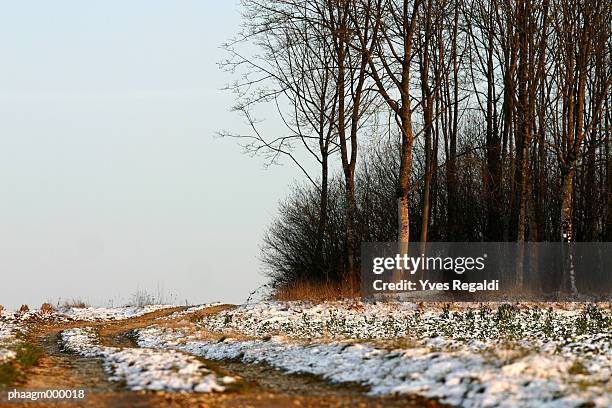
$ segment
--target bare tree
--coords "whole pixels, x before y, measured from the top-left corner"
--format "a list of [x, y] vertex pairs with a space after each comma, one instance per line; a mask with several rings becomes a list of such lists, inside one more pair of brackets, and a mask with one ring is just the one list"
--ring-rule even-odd
[[[293, 163], [297, 165], [320, 193], [318, 225], [318, 234], [312, 268], [318, 269], [321, 264], [324, 231], [327, 223], [328, 201], [329, 158], [338, 148], [336, 137], [338, 114], [338, 96], [337, 77], [334, 72], [335, 60], [333, 43], [325, 33], [327, 26], [315, 9], [304, 7], [298, 2], [280, 0], [269, 2], [246, 0], [243, 4], [245, 16], [244, 30], [237, 38], [224, 46], [230, 57], [221, 64], [227, 70], [241, 73], [241, 78], [228, 87], [237, 94], [237, 102], [234, 108], [245, 118], [252, 132], [245, 135], [223, 131], [222, 136], [238, 138], [246, 142], [245, 149], [252, 154], [264, 154], [272, 165], [282, 156], [288, 156]], [[261, 104], [270, 104], [275, 107], [287, 133], [268, 136], [259, 129], [258, 124], [252, 113]], [[300, 158], [304, 155], [294, 153], [298, 148], [315, 159], [321, 168], [318, 180], [309, 174]], [[242, 52], [240, 47], [245, 44], [258, 46], [264, 54], [249, 55]], [[329, 271], [320, 271], [327, 276]]]
[[[553, 24], [556, 43], [556, 51], [553, 58], [557, 69], [559, 94], [557, 114], [560, 129], [553, 134], [554, 140], [552, 144], [560, 166], [562, 202], [560, 216], [562, 241], [569, 243], [574, 241], [573, 209], [574, 205], [574, 189], [577, 164], [581, 156], [582, 146], [588, 133], [593, 131], [611, 85], [612, 77], [609, 73], [604, 73], [597, 94], [587, 95], [587, 80], [594, 67], [604, 64], [607, 60], [610, 31], [610, 2], [606, 0], [587, 1], [583, 0], [559, 0], [555, 7]], [[575, 277], [570, 253], [570, 263], [565, 270], [566, 275], [564, 279], [570, 292], [576, 293]], [[587, 117], [586, 104], [590, 97], [593, 107]]]
[[363, 10], [372, 10], [369, 25], [372, 31], [373, 43], [371, 47], [363, 31], [357, 28], [356, 33], [359, 39], [360, 49], [367, 60], [371, 76], [380, 94], [394, 114], [401, 136], [400, 167], [397, 189], [398, 231], [398, 240], [405, 245], [410, 241], [410, 179], [412, 167], [412, 155], [414, 143], [414, 133], [412, 116], [413, 110], [412, 106], [411, 71], [414, 53], [413, 46], [421, 0], [360, 0], [356, 8]]
[[321, 35], [331, 37], [334, 60], [333, 73], [336, 79], [337, 93], [337, 124], [338, 142], [345, 187], [347, 219], [346, 227], [347, 245], [346, 251], [347, 269], [350, 274], [355, 274], [355, 253], [358, 248], [355, 219], [357, 212], [355, 181], [355, 173], [358, 155], [359, 139], [363, 124], [376, 110], [378, 100], [370, 90], [369, 78], [367, 74], [368, 62], [366, 53], [359, 52], [358, 38], [354, 33], [358, 31], [361, 35], [360, 39], [371, 47], [373, 36], [371, 24], [371, 8], [358, 10], [352, 0], [333, 1], [325, 0], [320, 3], [319, 13], [326, 29]]

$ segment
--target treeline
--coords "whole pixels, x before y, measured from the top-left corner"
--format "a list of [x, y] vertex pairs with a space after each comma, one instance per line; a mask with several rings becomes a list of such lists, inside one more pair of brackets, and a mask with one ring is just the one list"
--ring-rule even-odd
[[[236, 93], [235, 110], [241, 113], [252, 130], [245, 134], [227, 132], [223, 135], [240, 138], [248, 152], [263, 154], [271, 164], [284, 156], [302, 169], [310, 184], [297, 188], [281, 206], [279, 216], [265, 236], [264, 260], [277, 280], [286, 282], [302, 279], [337, 279], [355, 275], [361, 241], [612, 241], [612, 91], [612, 0], [243, 0], [244, 23], [241, 32], [225, 47], [230, 56], [221, 66], [236, 74], [236, 82], [228, 87]], [[285, 128], [269, 130], [257, 118], [271, 105]], [[311, 157], [319, 164], [317, 174], [310, 174], [304, 161]]]

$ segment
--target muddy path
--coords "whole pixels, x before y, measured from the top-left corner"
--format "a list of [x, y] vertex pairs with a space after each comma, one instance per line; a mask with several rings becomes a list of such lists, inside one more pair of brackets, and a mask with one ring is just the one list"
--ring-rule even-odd
[[212, 370], [239, 378], [242, 386], [232, 392], [202, 394], [177, 392], [130, 391], [120, 384], [108, 381], [100, 360], [62, 351], [59, 334], [62, 330], [73, 327], [96, 327], [103, 345], [117, 347], [137, 347], [133, 337], [133, 331], [154, 324], [166, 326], [178, 326], [193, 325], [189, 321], [205, 314], [216, 313], [234, 306], [228, 305], [219, 305], [176, 318], [168, 318], [169, 315], [184, 308], [165, 309], [129, 319], [106, 322], [73, 322], [54, 324], [42, 324], [33, 327], [30, 333], [30, 341], [35, 342], [45, 351], [37, 365], [30, 370], [26, 381], [15, 386], [22, 389], [70, 389], [83, 388], [87, 390], [87, 398], [83, 401], [8, 403], [0, 402], [0, 407], [138, 407], [351, 407], [442, 407], [438, 402], [419, 397], [404, 396], [400, 397], [369, 397], [364, 395], [365, 388], [358, 385], [341, 385], [331, 384], [315, 376], [288, 374], [262, 364], [245, 364], [239, 361], [204, 361]]

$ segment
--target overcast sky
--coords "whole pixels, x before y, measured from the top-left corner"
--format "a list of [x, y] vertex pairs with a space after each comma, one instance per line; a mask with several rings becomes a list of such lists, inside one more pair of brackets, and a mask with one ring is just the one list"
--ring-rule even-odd
[[157, 294], [158, 288], [169, 298], [196, 303], [212, 301], [243, 302], [249, 291], [264, 281], [257, 255], [263, 231], [276, 212], [276, 205], [298, 174], [290, 165], [264, 170], [261, 160], [242, 155], [235, 141], [215, 139], [215, 130], [231, 129], [239, 118], [228, 111], [233, 97], [219, 89], [230, 79], [215, 64], [224, 56], [218, 46], [237, 30], [240, 19], [236, 2], [213, 0], [183, 0], [27, 1], [0, 1], [0, 269], [0, 303], [11, 309], [25, 302], [35, 307], [48, 300], [81, 298], [94, 304], [122, 304], [139, 288]]

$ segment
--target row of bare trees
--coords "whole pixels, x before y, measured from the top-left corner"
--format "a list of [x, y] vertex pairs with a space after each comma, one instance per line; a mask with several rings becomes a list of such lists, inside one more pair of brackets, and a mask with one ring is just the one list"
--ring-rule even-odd
[[[311, 184], [309, 198], [315, 191], [316, 200], [301, 203], [316, 231], [302, 267], [313, 276], [329, 279], [332, 270], [356, 271], [360, 240], [419, 240], [558, 241], [612, 241], [612, 91], [612, 0], [243, 0], [244, 23], [241, 32], [224, 46], [229, 58], [220, 65], [237, 76], [229, 88], [236, 93], [236, 111], [242, 114], [250, 128], [246, 133], [222, 132], [224, 136], [239, 137], [248, 152], [262, 154], [272, 164], [285, 157], [301, 168]], [[330, 194], [334, 168], [341, 172], [342, 222], [333, 224]], [[377, 159], [376, 183], [356, 183], [357, 170], [365, 174]], [[284, 127], [267, 130], [258, 118], [273, 111]], [[267, 236], [268, 260], [275, 250], [283, 257], [282, 238], [269, 240], [275, 228]], [[328, 256], [329, 238], [342, 243], [341, 256]], [[371, 207], [378, 200], [388, 203], [388, 191], [393, 191], [395, 211], [390, 214], [387, 206]], [[393, 236], [371, 232], [390, 222], [396, 225]], [[305, 162], [310, 156], [318, 165], [318, 174], [312, 174]], [[330, 224], [343, 229], [330, 235]], [[341, 259], [340, 264], [329, 265], [331, 259]]]

